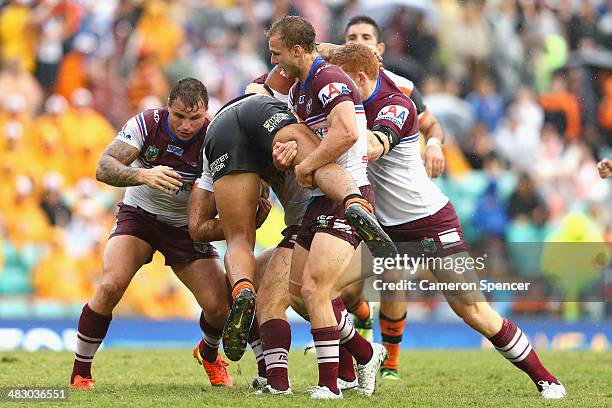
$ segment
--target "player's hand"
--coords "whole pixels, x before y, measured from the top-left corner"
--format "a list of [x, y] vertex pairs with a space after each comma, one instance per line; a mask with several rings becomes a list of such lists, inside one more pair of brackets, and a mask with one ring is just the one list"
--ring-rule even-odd
[[377, 57], [379, 64], [379, 68], [383, 68], [383, 58], [381, 54], [379, 54], [377, 50], [372, 50], [376, 57]]
[[441, 146], [437, 144], [430, 144], [425, 148], [424, 156], [425, 168], [428, 176], [433, 179], [439, 177], [443, 172], [445, 168], [445, 161]]
[[149, 169], [144, 169], [141, 173], [143, 184], [151, 188], [156, 189], [170, 195], [174, 194], [179, 191], [183, 184], [181, 181], [181, 176], [169, 166], [156, 166]]
[[254, 93], [256, 93], [265, 95], [270, 96], [270, 94], [265, 88], [263, 84], [254, 83], [250, 83], [245, 89], [245, 94]]
[[597, 165], [597, 167], [599, 174], [602, 179], [611, 178], [612, 176], [612, 161], [606, 158], [603, 158]]
[[297, 165], [294, 169], [297, 181], [299, 186], [305, 188], [310, 188], [310, 189], [314, 188], [314, 170], [309, 168], [303, 163]]
[[277, 142], [274, 146], [272, 154], [273, 156], [273, 163], [276, 168], [281, 171], [286, 171], [290, 169], [293, 161], [297, 154], [297, 143], [294, 141], [290, 141], [285, 143]]
[[272, 207], [272, 204], [269, 199], [265, 198], [260, 198], [258, 201], [258, 208], [256, 214], [256, 228], [260, 228], [263, 224], [267, 218], [269, 214]]

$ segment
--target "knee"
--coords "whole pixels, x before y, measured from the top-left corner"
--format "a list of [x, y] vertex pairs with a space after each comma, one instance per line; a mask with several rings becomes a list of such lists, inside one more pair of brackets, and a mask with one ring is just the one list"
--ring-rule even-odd
[[322, 282], [319, 282], [318, 280], [311, 277], [305, 277], [300, 292], [301, 296], [303, 300], [306, 304], [311, 304], [320, 302], [323, 299], [329, 300], [328, 288], [325, 287]]
[[211, 301], [207, 302], [206, 306], [202, 308], [206, 311], [206, 315], [212, 319], [221, 320], [225, 320], [229, 314], [230, 307], [229, 303], [225, 297], [220, 297]]
[[305, 306], [304, 302], [302, 298], [298, 296], [291, 295], [291, 300], [290, 304], [293, 309], [297, 313], [306, 320], [309, 320], [308, 312]]
[[98, 299], [103, 303], [107, 305], [115, 305], [120, 299], [127, 288], [127, 284], [114, 280], [106, 279], [103, 278], [98, 287], [96, 294]]

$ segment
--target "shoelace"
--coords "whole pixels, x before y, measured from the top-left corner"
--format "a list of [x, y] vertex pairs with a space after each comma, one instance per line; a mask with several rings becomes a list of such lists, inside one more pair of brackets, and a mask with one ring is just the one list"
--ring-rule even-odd
[[543, 380], [539, 380], [541, 381], [538, 381], [538, 386], [539, 384], [542, 388], [542, 391], [554, 388], [557, 384], [548, 382]]
[[82, 385], [88, 385], [95, 382], [95, 380], [91, 378], [82, 378], [77, 382], [79, 383], [74, 384], [75, 386]]
[[227, 376], [227, 371], [226, 367], [230, 364], [222, 360], [218, 360], [208, 366], [210, 371], [209, 372], [212, 380], [220, 380]]

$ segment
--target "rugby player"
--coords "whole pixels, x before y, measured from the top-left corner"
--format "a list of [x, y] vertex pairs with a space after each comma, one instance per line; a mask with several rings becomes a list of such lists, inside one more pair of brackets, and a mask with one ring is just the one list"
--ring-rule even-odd
[[114, 186], [127, 188], [104, 252], [101, 280], [92, 298], [83, 308], [77, 328], [77, 347], [70, 383], [73, 388], [90, 389], [94, 387], [91, 368], [95, 353], [105, 337], [112, 318], [112, 312], [138, 270], [151, 260], [155, 250], [163, 253], [166, 263], [193, 294], [203, 310], [200, 319], [205, 345], [201, 350], [202, 363], [213, 385], [232, 386], [232, 380], [227, 371], [226, 364], [217, 352], [221, 331], [229, 311], [226, 278], [213, 245], [193, 241], [188, 233], [187, 204], [195, 181], [201, 172], [201, 153], [207, 126], [208, 93], [205, 86], [197, 79], [186, 78], [178, 81], [171, 90], [167, 107], [147, 110], [131, 118], [108, 146], [99, 161], [95, 175], [99, 181]]
[[254, 214], [259, 194], [259, 181], [272, 161], [271, 149], [274, 142], [294, 140], [301, 146], [295, 159], [298, 182], [307, 186], [316, 185], [336, 203], [343, 203], [343, 215], [355, 228], [370, 243], [382, 243], [381, 251], [395, 250], [373, 215], [371, 205], [362, 196], [351, 175], [335, 163], [328, 163], [308, 172], [301, 171], [300, 165], [316, 147], [312, 132], [298, 121], [286, 105], [271, 97], [259, 94], [248, 94], [226, 104], [217, 114], [209, 126], [205, 146], [205, 154], [215, 193], [215, 202], [228, 248], [225, 259], [226, 269], [233, 285], [232, 292], [233, 303], [223, 333], [224, 349], [228, 358], [235, 361], [241, 358], [246, 346], [247, 337], [255, 315], [255, 292], [252, 280], [256, 267], [253, 249], [255, 238]]
[[[463, 233], [456, 214], [449, 200], [428, 177], [419, 152], [419, 134], [414, 103], [402, 93], [384, 70], [379, 70], [377, 57], [366, 46], [354, 44], [340, 48], [331, 58], [331, 62], [341, 67], [356, 84], [363, 99], [369, 129], [379, 136], [381, 158], [368, 164], [368, 174], [373, 184], [376, 201], [376, 213], [383, 227], [395, 243], [412, 243], [407, 250], [426, 249], [419, 254], [429, 257], [455, 257], [464, 259], [469, 257], [463, 238]], [[490, 340], [499, 352], [516, 366], [528, 374], [545, 399], [559, 399], [565, 396], [565, 388], [542, 364], [526, 336], [512, 321], [503, 318], [491, 308], [479, 291], [478, 293], [444, 293], [453, 311], [471, 327]], [[451, 282], [476, 281], [476, 276], [472, 270], [459, 275], [454, 270], [434, 269], [433, 273], [440, 282]], [[385, 139], [394, 141], [395, 147], [388, 150], [382, 145]], [[449, 264], [441, 261], [440, 266]]]
[[[444, 158], [441, 146], [444, 141], [443, 129], [435, 117], [426, 107], [419, 91], [410, 80], [385, 69], [385, 74], [394, 82], [397, 87], [415, 103], [419, 120], [419, 127], [426, 140], [426, 147], [423, 153], [425, 168], [430, 177], [435, 178], [441, 175], [445, 166]], [[388, 351], [388, 356], [381, 370], [381, 378], [394, 379], [399, 378], [398, 368], [399, 362], [399, 349], [405, 325], [406, 307], [405, 303], [399, 302], [387, 301], [381, 303], [379, 313], [379, 322], [384, 344]], [[386, 48], [385, 44], [381, 39], [381, 31], [377, 23], [370, 17], [362, 15], [353, 17], [347, 24], [345, 30], [345, 44], [365, 44], [382, 56]], [[343, 290], [343, 300], [352, 307], [348, 310], [355, 313], [355, 326], [365, 335], [371, 333], [372, 321], [368, 305], [360, 294], [360, 285], [353, 285]]]
[[[297, 116], [312, 129], [321, 141], [315, 151], [296, 167], [296, 174], [299, 181], [323, 165], [335, 161], [348, 169], [354, 177], [364, 197], [371, 197], [372, 191], [367, 178], [367, 132], [363, 108], [358, 92], [353, 82], [337, 67], [324, 61], [315, 51], [315, 33], [311, 24], [301, 17], [287, 16], [275, 22], [267, 33], [272, 63], [281, 68], [289, 77], [300, 79], [290, 90], [289, 104]], [[348, 327], [346, 334], [338, 328], [338, 320], [334, 309], [344, 308], [340, 298], [331, 303], [334, 287], [360, 242], [360, 238], [342, 217], [342, 208], [323, 195], [321, 191], [315, 190], [313, 200], [307, 210], [297, 238], [292, 260], [292, 271], [302, 271], [301, 293], [310, 319], [319, 368], [319, 384], [311, 389], [311, 397], [315, 399], [330, 399], [341, 398], [342, 394], [337, 385], [339, 344], [342, 340], [358, 363], [359, 384], [358, 391], [369, 396], [375, 391], [376, 373], [386, 354], [385, 348], [377, 344], [372, 345]]]
[[[384, 69], [385, 74], [394, 82], [397, 87], [415, 103], [417, 109], [420, 130], [424, 135], [426, 142], [426, 147], [423, 154], [426, 172], [430, 177], [435, 178], [442, 174], [445, 164], [441, 146], [444, 141], [444, 135], [443, 130], [433, 114], [426, 107], [419, 91], [410, 80]], [[404, 302], [383, 301], [379, 313], [379, 320], [383, 337], [383, 343], [389, 352], [381, 371], [381, 379], [399, 379], [397, 368], [399, 364], [399, 345], [401, 343], [405, 322], [406, 306]], [[345, 44], [363, 44], [369, 47], [380, 57], [384, 54], [386, 46], [381, 40], [381, 31], [376, 22], [369, 16], [360, 15], [352, 18], [345, 27]], [[361, 294], [361, 285], [357, 283], [345, 288], [342, 293], [342, 298], [346, 305], [348, 310], [355, 315], [354, 325], [364, 337], [369, 339], [373, 337], [371, 309]], [[342, 46], [331, 44], [320, 44], [319, 49], [322, 54], [329, 57]]]

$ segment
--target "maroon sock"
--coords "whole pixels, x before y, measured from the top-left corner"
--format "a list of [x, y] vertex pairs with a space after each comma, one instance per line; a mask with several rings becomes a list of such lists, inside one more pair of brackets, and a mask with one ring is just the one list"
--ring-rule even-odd
[[373, 353], [372, 345], [360, 335], [354, 328], [350, 319], [347, 311], [342, 300], [338, 297], [332, 301], [334, 312], [338, 325], [338, 330], [340, 338], [340, 344], [346, 348], [359, 364], [363, 365], [371, 360]]
[[77, 334], [77, 348], [70, 382], [72, 383], [76, 374], [84, 378], [92, 378], [91, 367], [95, 354], [107, 333], [110, 323], [112, 319], [112, 315], [105, 316], [97, 313], [90, 309], [89, 304], [85, 304], [82, 310], [78, 325]]
[[559, 383], [557, 379], [543, 366], [527, 337], [511, 320], [504, 319], [503, 324], [499, 332], [489, 339], [498, 352], [520, 369], [528, 374], [540, 391], [542, 387], [537, 383], [540, 381], [546, 381], [550, 383]]
[[317, 356], [319, 375], [318, 386], [325, 386], [337, 395], [339, 393], [337, 385], [339, 358], [339, 334], [336, 326], [330, 326], [311, 330], [313, 337]]
[[223, 329], [214, 327], [205, 319], [204, 313], [202, 310], [199, 321], [203, 336], [203, 341], [200, 342], [199, 347], [199, 351], [202, 358], [208, 362], [212, 363], [215, 362], [218, 354], [218, 348], [220, 344]]
[[356, 375], [353, 363], [353, 359], [351, 354], [342, 344], [339, 348], [339, 361], [338, 378], [348, 382], [352, 382], [356, 379]]
[[262, 343], [260, 335], [259, 326], [256, 318], [255, 318], [251, 327], [248, 340], [252, 350], [255, 356], [258, 368], [258, 375], [262, 377], [266, 377], [266, 365], [264, 356], [263, 352]]
[[266, 370], [267, 384], [277, 390], [287, 390], [289, 387], [288, 372], [288, 353], [290, 349], [291, 341], [291, 328], [287, 321], [280, 319], [273, 319], [262, 324], [260, 328], [261, 340]]

